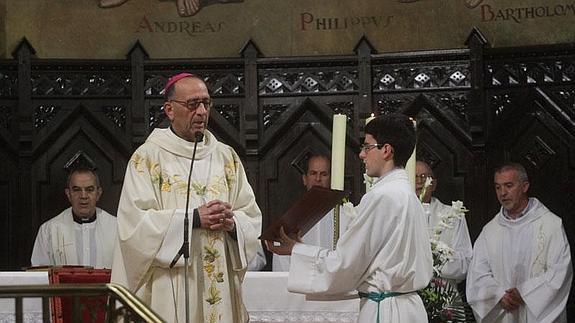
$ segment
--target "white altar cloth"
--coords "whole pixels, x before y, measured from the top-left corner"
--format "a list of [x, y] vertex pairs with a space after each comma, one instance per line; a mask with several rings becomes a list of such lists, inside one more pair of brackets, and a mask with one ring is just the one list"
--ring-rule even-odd
[[[340, 301], [307, 301], [305, 295], [292, 293], [286, 291], [288, 272], [247, 272], [242, 289], [245, 305], [250, 315], [250, 323], [266, 323], [270, 322], [279, 323], [283, 322], [314, 323], [349, 323], [356, 322], [359, 308], [359, 299]], [[0, 285], [37, 285], [48, 284], [48, 272], [0, 272]], [[25, 298], [23, 302], [24, 308], [24, 322], [42, 322], [42, 306], [40, 298]], [[15, 318], [14, 299], [0, 299], [0, 323], [9, 322], [14, 322]]]
[[279, 322], [317, 323], [340, 322], [356, 322], [358, 316], [359, 306], [359, 299], [354, 299], [341, 301], [314, 301], [306, 300], [306, 296], [302, 294], [290, 293], [287, 289], [287, 284], [288, 272], [248, 272], [244, 280], [243, 287], [243, 299], [250, 316], [250, 323]]
[[[0, 272], [0, 286], [23, 285], [39, 285], [48, 284], [48, 272]], [[41, 298], [24, 298], [22, 303], [23, 305], [23, 316], [24, 322], [42, 322], [42, 303]], [[15, 322], [15, 303], [14, 299], [8, 299], [0, 298], [0, 323], [9, 322]]]

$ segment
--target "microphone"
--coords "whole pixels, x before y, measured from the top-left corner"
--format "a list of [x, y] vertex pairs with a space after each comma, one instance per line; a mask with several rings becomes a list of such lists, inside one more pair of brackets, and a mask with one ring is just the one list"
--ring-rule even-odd
[[190, 164], [190, 169], [188, 177], [186, 201], [185, 213], [184, 220], [184, 239], [183, 244], [180, 250], [176, 255], [170, 265], [170, 268], [173, 268], [181, 256], [183, 255], [186, 261], [189, 257], [189, 201], [190, 193], [191, 177], [193, 169], [197, 147], [198, 142], [202, 141], [204, 136], [200, 130], [194, 133], [195, 140], [193, 150], [192, 158]]
[[194, 153], [195, 155], [195, 150], [197, 142], [202, 141], [204, 136], [204, 134], [200, 131], [198, 131], [194, 133], [195, 138]]
[[184, 223], [183, 244], [168, 268], [173, 268], [183, 254], [184, 258], [184, 282], [185, 322], [190, 323], [189, 314], [190, 301], [189, 298], [188, 262], [190, 249], [189, 246], [189, 207], [190, 189], [191, 179], [197, 146], [198, 142], [203, 140], [203, 134], [200, 130], [194, 133], [195, 140], [192, 157], [190, 164], [190, 169], [188, 179]]

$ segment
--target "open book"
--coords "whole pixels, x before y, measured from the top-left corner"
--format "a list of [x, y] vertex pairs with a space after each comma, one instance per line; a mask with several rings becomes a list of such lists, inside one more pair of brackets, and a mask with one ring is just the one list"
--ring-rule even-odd
[[280, 227], [284, 226], [284, 230], [288, 235], [300, 233], [302, 237], [307, 232], [328, 213], [328, 211], [334, 208], [336, 204], [341, 203], [343, 198], [347, 196], [346, 191], [334, 190], [315, 186], [306, 192], [278, 219], [269, 225], [263, 232], [259, 239], [264, 240], [278, 240]]

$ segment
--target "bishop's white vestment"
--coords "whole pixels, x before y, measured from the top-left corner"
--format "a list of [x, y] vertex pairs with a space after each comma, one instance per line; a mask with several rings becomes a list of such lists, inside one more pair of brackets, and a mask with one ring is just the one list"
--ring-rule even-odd
[[[570, 248], [561, 219], [550, 211], [536, 198], [531, 198], [524, 215], [514, 220], [503, 216], [503, 209], [485, 226], [474, 245], [473, 258], [468, 272], [466, 295], [478, 322], [497, 322], [505, 323], [518, 322], [525, 323], [566, 322], [566, 304], [573, 276]], [[503, 309], [499, 302], [506, 290], [516, 287], [525, 303], [516, 311], [508, 312]]]
[[58, 215], [42, 224], [37, 234], [31, 258], [31, 266], [52, 266], [75, 265], [91, 266], [95, 268], [111, 268], [117, 232], [116, 218], [100, 208], [96, 208], [96, 216], [94, 221], [85, 223], [75, 223], [71, 207], [63, 211]]
[[[183, 223], [186, 201], [187, 181], [194, 143], [188, 142], [174, 134], [171, 129], [155, 129], [143, 145], [136, 150], [128, 164], [118, 211], [118, 233], [119, 241], [112, 270], [112, 281], [126, 286], [168, 322], [185, 322], [184, 263], [182, 257], [173, 269], [169, 265], [183, 243]], [[249, 261], [255, 256], [261, 231], [261, 214], [240, 159], [232, 148], [218, 141], [209, 131], [205, 131], [205, 139], [198, 143], [193, 170], [190, 197], [190, 228], [192, 224], [192, 210], [214, 199], [231, 203], [236, 229], [236, 238], [227, 232], [198, 228], [190, 229], [189, 283], [190, 289], [190, 322], [248, 322], [248, 316], [241, 298], [241, 284]]]
[[300, 243], [296, 244], [292, 252], [288, 288], [292, 292], [321, 295], [336, 295], [357, 291], [363, 293], [402, 293], [378, 302], [365, 298], [361, 298], [358, 322], [376, 322], [379, 312], [380, 322], [427, 322], [427, 315], [421, 299], [416, 291], [427, 286], [433, 274], [431, 249], [422, 206], [410, 185], [406, 172], [402, 169], [394, 169], [377, 180], [370, 191], [366, 193], [356, 208], [357, 216], [353, 219], [333, 250]]

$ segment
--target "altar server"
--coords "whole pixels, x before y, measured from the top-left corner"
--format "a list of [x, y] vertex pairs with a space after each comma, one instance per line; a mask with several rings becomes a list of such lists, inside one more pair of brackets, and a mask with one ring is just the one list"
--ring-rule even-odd
[[316, 296], [344, 294], [350, 292], [357, 293], [361, 299], [358, 322], [427, 322], [427, 314], [417, 291], [426, 287], [432, 276], [432, 255], [422, 206], [410, 184], [404, 167], [415, 146], [415, 130], [410, 119], [406, 115], [392, 113], [376, 118], [368, 123], [365, 130], [366, 135], [359, 157], [364, 161], [367, 175], [377, 178], [371, 190], [366, 193], [356, 208], [357, 216], [353, 219], [333, 250], [300, 243], [282, 233], [278, 246], [270, 241], [266, 242], [269, 250], [278, 254], [292, 254], [288, 283], [288, 289], [293, 292], [312, 294]]

